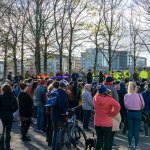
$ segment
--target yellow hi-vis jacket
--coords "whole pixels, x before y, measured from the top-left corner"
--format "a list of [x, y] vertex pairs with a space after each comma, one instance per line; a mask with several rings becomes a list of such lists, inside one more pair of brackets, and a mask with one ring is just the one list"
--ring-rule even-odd
[[143, 79], [148, 79], [148, 72], [144, 70], [140, 72], [140, 78]]
[[124, 73], [124, 77], [125, 79], [129, 79], [131, 75], [129, 71], [130, 70], [125, 70]]
[[113, 76], [115, 76], [115, 72], [112, 70], [108, 72], [110, 73], [109, 74]]

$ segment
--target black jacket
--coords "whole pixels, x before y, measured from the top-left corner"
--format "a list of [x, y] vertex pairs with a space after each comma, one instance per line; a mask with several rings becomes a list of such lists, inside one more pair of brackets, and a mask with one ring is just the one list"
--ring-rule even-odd
[[21, 92], [18, 97], [19, 104], [19, 108], [20, 116], [23, 117], [29, 117], [29, 119], [32, 115], [33, 101], [29, 94], [28, 94], [25, 92]]
[[87, 83], [90, 84], [92, 83], [92, 73], [90, 72], [88, 72], [87, 77]]
[[15, 97], [12, 93], [5, 93], [1, 95], [0, 96], [0, 118], [5, 119], [9, 119], [7, 120], [13, 119], [13, 113], [18, 109], [18, 105], [17, 101]]
[[105, 79], [105, 77], [103, 73], [101, 72], [99, 72], [99, 83], [102, 83]]

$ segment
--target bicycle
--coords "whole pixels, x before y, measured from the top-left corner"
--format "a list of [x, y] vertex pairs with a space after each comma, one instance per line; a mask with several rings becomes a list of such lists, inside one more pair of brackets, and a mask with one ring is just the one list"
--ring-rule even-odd
[[73, 147], [79, 149], [77, 146], [79, 142], [82, 143], [83, 143], [84, 140], [84, 144], [86, 143], [86, 139], [87, 139], [86, 135], [82, 129], [80, 128], [82, 127], [79, 127], [76, 114], [78, 108], [82, 107], [80, 106], [76, 106], [78, 107], [75, 107], [71, 109], [68, 110], [69, 114], [72, 115], [68, 122], [69, 122], [70, 130], [71, 140], [71, 144], [72, 142]]
[[[57, 138], [56, 142], [56, 146], [55, 150], [62, 150], [62, 147], [65, 145], [67, 149], [67, 150], [71, 150], [71, 139], [69, 127], [68, 125], [69, 125], [67, 121], [62, 121], [64, 122], [59, 122], [58, 127]], [[63, 116], [65, 115], [60, 115]]]
[[3, 137], [4, 132], [4, 128], [2, 120], [0, 118], [0, 142]]

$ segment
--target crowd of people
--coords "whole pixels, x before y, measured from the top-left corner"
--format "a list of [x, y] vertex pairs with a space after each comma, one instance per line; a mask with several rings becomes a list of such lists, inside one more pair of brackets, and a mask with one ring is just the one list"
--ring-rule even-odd
[[[97, 137], [95, 149], [98, 150], [111, 150], [113, 146], [119, 146], [115, 143], [114, 138], [117, 131], [122, 130], [122, 134], [126, 134], [128, 130], [128, 148], [138, 150], [139, 136], [143, 112], [150, 116], [150, 83], [148, 83], [148, 76], [143, 68], [144, 73], [140, 72], [138, 80], [131, 77], [127, 68], [120, 79], [111, 69], [110, 75], [106, 77], [101, 70], [99, 72], [98, 81], [94, 82], [95, 77], [90, 69], [86, 75], [81, 68], [78, 73], [74, 73], [70, 75], [66, 72], [65, 76], [69, 77], [64, 79], [56, 78], [42, 78], [38, 79], [34, 76], [30, 76], [28, 71], [26, 74], [25, 79], [18, 73], [13, 80], [12, 73], [9, 73], [7, 79], [3, 84], [1, 88], [0, 101], [0, 118], [3, 122], [5, 129], [5, 135], [0, 142], [0, 150], [12, 150], [10, 143], [11, 138], [10, 134], [12, 126], [13, 120], [17, 119], [16, 114], [18, 109], [21, 123], [20, 129], [21, 133], [21, 140], [24, 142], [28, 142], [32, 140], [27, 134], [30, 126], [33, 121], [36, 120], [37, 131], [40, 132], [46, 133], [46, 141], [48, 142], [48, 146], [52, 147], [52, 150], [55, 150], [58, 127], [58, 124], [62, 119], [61, 113], [68, 115], [68, 109], [73, 108], [80, 105], [81, 107], [78, 111], [77, 117], [83, 123], [83, 129], [87, 132], [92, 131], [89, 125], [92, 112], [94, 112], [94, 124]], [[144, 136], [149, 138], [148, 130], [149, 120], [144, 121]], [[56, 97], [56, 101], [54, 105], [49, 105], [49, 99], [52, 97]], [[134, 136], [135, 142], [133, 146], [132, 139]], [[61, 71], [57, 76], [62, 76]]]

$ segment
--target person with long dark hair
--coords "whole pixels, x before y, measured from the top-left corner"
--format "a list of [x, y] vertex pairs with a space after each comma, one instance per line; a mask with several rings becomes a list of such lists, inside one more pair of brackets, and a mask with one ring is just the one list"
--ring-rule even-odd
[[31, 123], [32, 111], [33, 105], [33, 101], [30, 95], [26, 92], [27, 88], [27, 84], [26, 83], [22, 83], [21, 85], [20, 83], [21, 92], [18, 97], [19, 105], [19, 110], [21, 123], [21, 127], [22, 141], [28, 141], [32, 140], [27, 136], [27, 133]]
[[121, 108], [120, 112], [121, 116], [121, 122], [124, 123], [124, 127], [125, 127], [123, 132], [124, 132], [125, 135], [127, 128], [127, 114], [126, 109], [124, 103], [124, 97], [126, 93], [127, 95], [127, 91], [126, 86], [124, 82], [120, 82], [119, 87], [119, 89], [117, 90], [119, 98], [119, 101]]
[[[9, 84], [5, 84], [2, 86], [2, 90], [3, 94], [1, 95], [0, 96], [0, 117], [3, 122], [5, 134], [4, 132], [4, 136], [5, 135], [0, 142], [0, 150], [13, 150], [10, 146], [10, 142], [11, 138], [10, 134], [12, 127], [13, 118], [13, 114], [18, 108], [18, 104], [16, 99], [13, 93], [12, 94], [12, 89], [10, 85]], [[5, 145], [4, 142], [4, 140], [5, 141]], [[5, 140], [4, 139], [5, 136]]]

